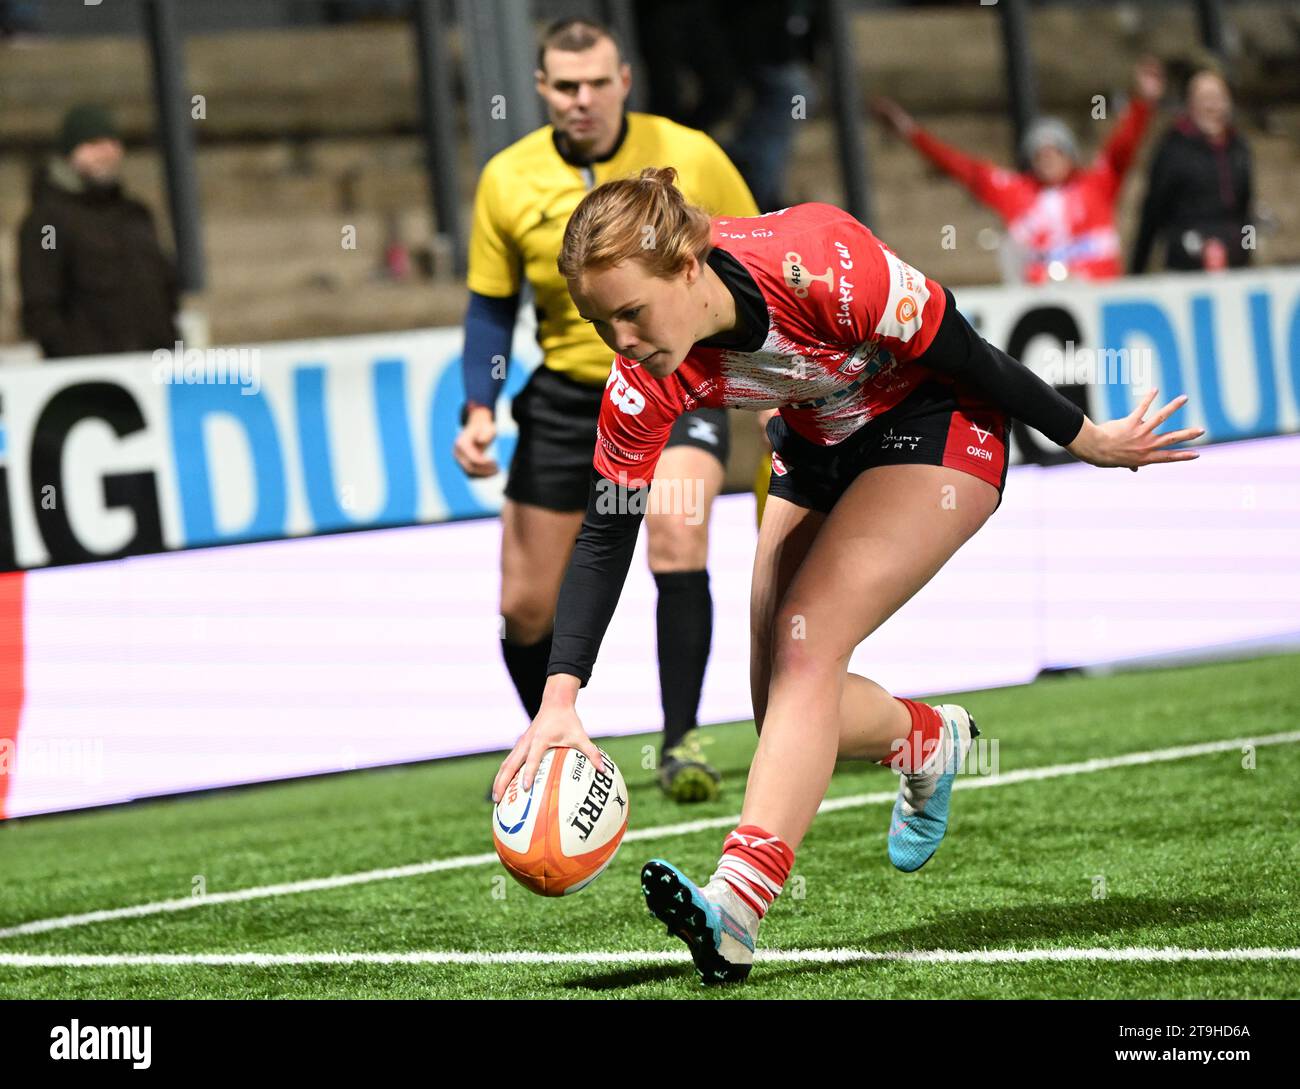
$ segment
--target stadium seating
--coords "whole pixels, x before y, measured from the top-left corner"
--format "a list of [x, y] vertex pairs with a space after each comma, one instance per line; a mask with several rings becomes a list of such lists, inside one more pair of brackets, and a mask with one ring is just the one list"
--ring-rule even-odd
[[[198, 160], [209, 287], [193, 304], [207, 312], [215, 342], [292, 338], [457, 323], [463, 311], [465, 289], [450, 273], [450, 251], [434, 234], [421, 142], [415, 133], [417, 76], [410, 29], [402, 24], [191, 34], [186, 49], [190, 90], [205, 97], [206, 118], [200, 123]], [[27, 179], [68, 104], [112, 90], [111, 102], [128, 141], [126, 183], [167, 221], [159, 152], [154, 146], [149, 62], [144, 41], [132, 37], [43, 38], [6, 54], [0, 73], [0, 140], [22, 152], [0, 161], [0, 352], [19, 338], [13, 232], [27, 205]], [[853, 27], [864, 92], [895, 96], [944, 139], [1008, 162], [1011, 143], [997, 21], [985, 10], [875, 10], [858, 12]], [[1190, 8], [1121, 5], [1103, 10], [1054, 7], [1034, 11], [1031, 24], [1041, 104], [1074, 124], [1086, 149], [1095, 148], [1106, 129], [1088, 116], [1093, 93], [1123, 94], [1133, 60], [1143, 52], [1190, 57], [1198, 47]], [[875, 228], [895, 248], [934, 277], [954, 285], [998, 282], [997, 220], [874, 125], [868, 138]], [[1300, 67], [1293, 63], [1300, 27], [1279, 8], [1231, 11], [1242, 42], [1241, 115], [1256, 154], [1258, 196], [1277, 218], [1278, 230], [1259, 239], [1262, 263], [1300, 262], [1300, 210], [1290, 198], [1300, 126]], [[799, 130], [788, 186], [792, 200], [841, 200], [834, 133], [823, 106]], [[382, 275], [384, 247], [391, 233], [403, 240], [436, 275], [395, 281]], [[1121, 205], [1121, 230], [1130, 238], [1142, 187], [1136, 171]], [[462, 140], [460, 167], [467, 208], [475, 176], [468, 141]], [[942, 248], [938, 230], [949, 223], [956, 228], [957, 248]], [[341, 225], [357, 227], [357, 250], [341, 247]], [[287, 62], [305, 54], [314, 57], [311, 66]], [[459, 38], [451, 34], [452, 54], [459, 59]]]

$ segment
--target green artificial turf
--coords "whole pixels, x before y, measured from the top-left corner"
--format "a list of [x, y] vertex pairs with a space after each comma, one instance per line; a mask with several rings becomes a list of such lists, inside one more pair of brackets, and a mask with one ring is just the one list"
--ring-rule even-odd
[[[897, 873], [885, 855], [889, 803], [875, 802], [821, 815], [800, 850], [787, 889], [763, 925], [759, 949], [957, 950], [1163, 946], [1223, 948], [1300, 947], [1300, 744], [1258, 747], [1249, 769], [1240, 750], [968, 790], [961, 775], [947, 838], [935, 858], [917, 875]], [[0, 929], [33, 920], [190, 896], [200, 880], [209, 894], [492, 852], [490, 808], [482, 796], [499, 758], [478, 757], [347, 774], [0, 824]], [[693, 997], [1070, 997], [1103, 998], [1300, 997], [1300, 961], [1137, 963], [761, 963], [746, 985], [721, 991], [701, 988], [689, 963], [615, 964], [0, 967], [0, 997]], [[725, 828], [626, 843], [603, 877], [577, 896], [544, 900], [513, 883], [495, 861], [435, 872], [0, 938], [0, 953], [142, 953], [683, 950], [646, 912], [639, 890], [638, 868], [649, 857], [665, 857], [701, 880], [712, 871]], [[1300, 656], [1284, 655], [1221, 664], [1093, 677], [1064, 677], [956, 698], [972, 710], [1004, 773], [1191, 744], [1300, 729]], [[633, 830], [738, 813], [754, 736], [751, 723], [709, 727], [710, 754], [727, 778], [721, 801], [682, 808], [661, 797], [641, 759], [647, 735], [605, 742], [628, 776]], [[897, 778], [877, 766], [844, 764], [835, 775], [829, 797], [893, 791]]]

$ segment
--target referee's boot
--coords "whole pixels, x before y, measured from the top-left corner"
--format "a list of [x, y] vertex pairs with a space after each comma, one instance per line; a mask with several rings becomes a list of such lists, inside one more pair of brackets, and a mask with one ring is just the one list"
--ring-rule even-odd
[[686, 803], [715, 800], [720, 796], [722, 776], [705, 758], [703, 747], [714, 740], [703, 737], [697, 728], [688, 731], [677, 744], [663, 752], [658, 772], [658, 783], [667, 796], [680, 803]]

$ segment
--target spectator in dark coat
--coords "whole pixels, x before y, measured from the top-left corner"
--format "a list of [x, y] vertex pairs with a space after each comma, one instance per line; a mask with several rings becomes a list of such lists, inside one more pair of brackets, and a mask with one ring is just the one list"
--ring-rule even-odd
[[1250, 148], [1232, 124], [1232, 97], [1221, 75], [1207, 70], [1194, 75], [1187, 86], [1186, 111], [1163, 136], [1154, 155], [1130, 271], [1137, 274], [1146, 271], [1152, 250], [1159, 239], [1165, 245], [1165, 266], [1172, 271], [1245, 266], [1251, 262], [1254, 234], [1243, 229], [1251, 222], [1252, 174]]
[[23, 299], [22, 316], [25, 334], [38, 342], [47, 358], [172, 348], [176, 340], [177, 281], [174, 266], [161, 247], [148, 207], [124, 194], [119, 179], [123, 148], [108, 113], [94, 106], [79, 106], [67, 113], [60, 134], [60, 156], [54, 157], [33, 183], [32, 207], [19, 231], [19, 271]]

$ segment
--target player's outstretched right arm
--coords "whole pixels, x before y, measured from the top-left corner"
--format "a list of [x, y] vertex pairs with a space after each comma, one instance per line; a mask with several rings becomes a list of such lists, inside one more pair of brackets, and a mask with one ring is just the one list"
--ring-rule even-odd
[[644, 375], [639, 365], [616, 356], [601, 405], [587, 510], [561, 588], [557, 605], [547, 683], [540, 712], [503, 763], [493, 787], [497, 798], [522, 766], [522, 786], [527, 791], [542, 757], [549, 747], [572, 746], [585, 753], [599, 770], [603, 766], [575, 711], [577, 692], [589, 680], [599, 649], [626, 580], [642, 519], [647, 507], [657, 462], [682, 407], [663, 384]]
[[528, 791], [546, 750], [566, 745], [585, 753], [598, 770], [604, 767], [600, 756], [583, 729], [575, 711], [578, 689], [585, 685], [626, 580], [660, 456], [682, 406], [665, 384], [643, 374], [640, 365], [616, 355], [602, 397], [586, 509], [555, 609], [555, 628], [551, 635], [551, 657], [541, 710], [501, 766], [492, 788], [497, 799], [519, 769], [524, 767], [523, 788]]
[[499, 797], [521, 766], [524, 770], [521, 787], [527, 791], [543, 755], [549, 748], [567, 746], [583, 751], [600, 771], [603, 765], [598, 751], [585, 732], [576, 711], [577, 694], [590, 678], [597, 654], [626, 580], [650, 487], [630, 488], [609, 480], [593, 470], [588, 506], [561, 588], [556, 611], [548, 679], [539, 713], [503, 763], [494, 784], [494, 799]]

